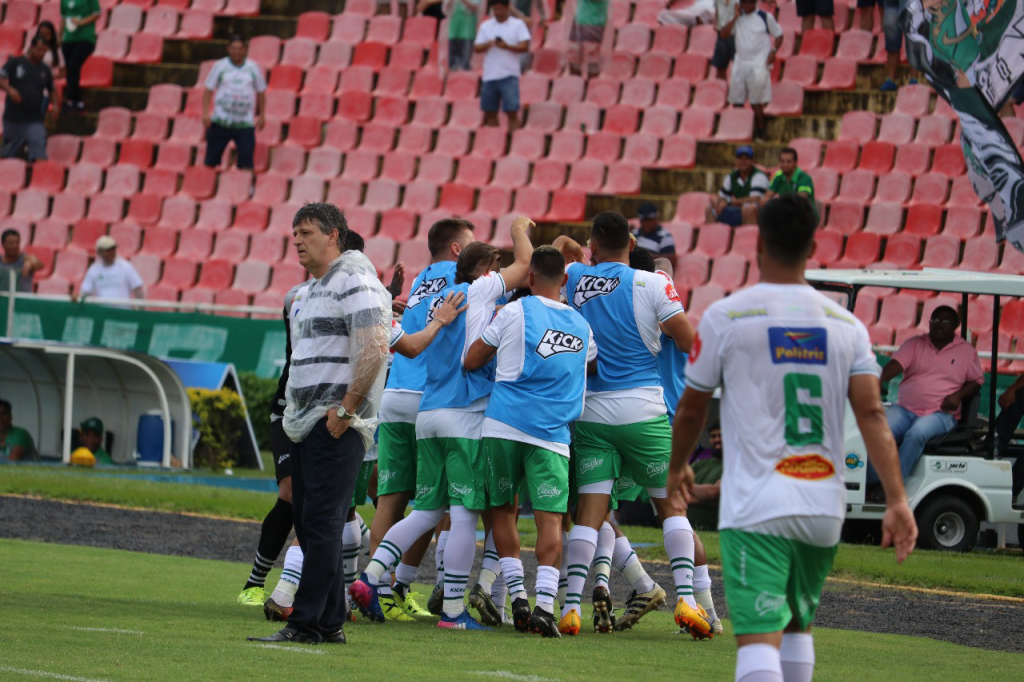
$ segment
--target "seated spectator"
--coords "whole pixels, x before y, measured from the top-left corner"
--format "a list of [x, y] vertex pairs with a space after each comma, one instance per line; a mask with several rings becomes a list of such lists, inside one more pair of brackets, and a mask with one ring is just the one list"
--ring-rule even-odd
[[[881, 374], [882, 396], [886, 395], [888, 382], [902, 373], [897, 402], [887, 409], [889, 425], [899, 447], [899, 457], [903, 480], [907, 479], [929, 440], [950, 432], [959, 419], [963, 402], [978, 393], [985, 379], [975, 348], [957, 334], [960, 315], [950, 306], [939, 306], [933, 312], [929, 321], [929, 332], [911, 338], [903, 343], [883, 369]], [[878, 477], [869, 461], [867, 480], [869, 487], [869, 499], [879, 502]]]
[[763, 204], [776, 196], [783, 196], [796, 193], [806, 198], [810, 201], [815, 213], [816, 219], [820, 221], [820, 216], [815, 197], [813, 180], [809, 175], [797, 166], [798, 156], [796, 150], [786, 146], [779, 152], [779, 169], [772, 178], [768, 189], [765, 193], [761, 203]]
[[764, 112], [765, 106], [771, 102], [772, 93], [771, 82], [771, 68], [783, 40], [783, 31], [773, 16], [758, 8], [756, 0], [740, 0], [739, 9], [731, 21], [722, 28], [720, 36], [735, 38], [735, 60], [729, 85], [728, 97], [729, 103], [736, 107], [743, 107], [748, 101], [755, 114], [754, 139], [764, 139], [766, 134]]
[[666, 258], [671, 264], [674, 269], [676, 265], [676, 248], [672, 234], [659, 223], [659, 211], [653, 203], [645, 202], [639, 206], [637, 213], [640, 225], [632, 233], [636, 240], [636, 245], [648, 249], [653, 255]]
[[727, 69], [735, 54], [735, 39], [733, 34], [726, 35], [724, 30], [727, 25], [731, 24], [736, 16], [738, 0], [715, 0], [715, 24], [718, 34], [711, 61], [711, 65], [716, 69], [716, 77], [721, 80], [725, 80]]
[[0, 149], [0, 157], [8, 158], [20, 155], [26, 147], [28, 162], [47, 159], [47, 134], [44, 122], [49, 101], [53, 98], [55, 105], [52, 116], [56, 120], [60, 107], [56, 99], [52, 71], [42, 60], [49, 49], [48, 43], [38, 35], [33, 38], [24, 56], [10, 57], [0, 71], [0, 88], [6, 95], [3, 116], [3, 143]]
[[796, 0], [797, 12], [797, 16], [802, 19], [802, 30], [807, 31], [814, 28], [815, 20], [815, 16], [820, 18], [821, 27], [825, 29], [834, 30], [834, 5], [833, 0]]
[[117, 256], [117, 243], [111, 236], [102, 236], [96, 242], [97, 258], [88, 269], [82, 285], [80, 294], [83, 299], [87, 296], [91, 296], [106, 299], [119, 299], [126, 300], [144, 298], [143, 281], [132, 264], [126, 260]]
[[448, 63], [450, 71], [470, 70], [477, 24], [477, 6], [480, 0], [454, 0], [448, 25]]
[[708, 222], [720, 222], [736, 227], [745, 224], [756, 224], [761, 200], [769, 186], [768, 175], [755, 166], [753, 160], [753, 147], [744, 145], [736, 150], [736, 169], [725, 178], [718, 197], [712, 197], [708, 213]]
[[15, 275], [15, 290], [22, 293], [31, 293], [33, 289], [33, 276], [36, 271], [42, 269], [43, 265], [39, 259], [32, 255], [24, 252], [20, 248], [20, 233], [13, 229], [7, 229], [0, 236], [0, 245], [2, 249], [0, 256], [0, 291], [6, 291], [9, 286], [9, 273], [13, 271]]
[[[265, 93], [267, 87], [262, 68], [247, 57], [247, 44], [241, 36], [237, 34], [229, 37], [228, 56], [216, 61], [206, 80], [202, 104], [203, 122], [207, 130], [204, 165], [213, 168], [219, 166], [228, 143], [234, 140], [237, 155], [236, 166], [240, 169], [252, 169], [255, 146], [255, 131], [264, 127]], [[211, 113], [211, 100], [214, 105]]]
[[691, 27], [702, 24], [710, 24], [714, 20], [715, 12], [715, 0], [696, 0], [696, 2], [690, 2], [683, 0], [677, 2], [673, 2], [668, 9], [660, 11], [658, 15], [659, 24], [677, 24]]
[[698, 450], [691, 459], [695, 485], [691, 492], [691, 500], [687, 510], [687, 516], [694, 528], [700, 530], [717, 530], [718, 526], [720, 486], [723, 469], [723, 452], [721, 427], [715, 422], [709, 426], [708, 432], [710, 448]]
[[81, 446], [87, 448], [93, 455], [97, 464], [113, 464], [111, 457], [103, 448], [104, 426], [103, 422], [97, 417], [91, 417], [80, 424], [79, 434]]
[[[1022, 374], [999, 396], [998, 401], [1001, 411], [995, 421], [996, 437], [996, 452], [1001, 457], [1008, 456], [1009, 445], [1019, 424], [1024, 416], [1024, 374]], [[1016, 500], [1024, 487], [1024, 453], [1018, 453], [1012, 467], [1012, 500]]]
[[519, 79], [521, 74], [519, 55], [529, 50], [531, 35], [525, 23], [520, 19], [510, 16], [509, 0], [489, 0], [493, 16], [480, 25], [474, 44], [474, 51], [485, 53], [482, 71], [481, 97], [481, 107], [485, 114], [484, 126], [497, 126], [499, 108], [507, 114], [509, 135], [519, 127], [518, 113], [520, 109]]
[[585, 66], [589, 76], [594, 77], [600, 73], [600, 49], [603, 41], [608, 12], [608, 0], [578, 0], [569, 38], [573, 45], [569, 66], [572, 73], [581, 74]]
[[10, 402], [0, 399], [0, 460], [18, 461], [35, 460], [38, 455], [32, 437], [25, 429], [13, 425], [12, 407]]

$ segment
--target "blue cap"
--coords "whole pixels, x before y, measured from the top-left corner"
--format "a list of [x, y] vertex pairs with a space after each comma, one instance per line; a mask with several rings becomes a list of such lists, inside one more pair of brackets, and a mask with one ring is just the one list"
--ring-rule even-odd
[[637, 213], [637, 217], [642, 220], [655, 219], [659, 218], [659, 212], [657, 207], [653, 203], [645, 202], [638, 207]]
[[746, 155], [753, 159], [754, 154], [752, 146], [748, 145], [744, 145], [737, 148], [736, 152], [736, 156]]

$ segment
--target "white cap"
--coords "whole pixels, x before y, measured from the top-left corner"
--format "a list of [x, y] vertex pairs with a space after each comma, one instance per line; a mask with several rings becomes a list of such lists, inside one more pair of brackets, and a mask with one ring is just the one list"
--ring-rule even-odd
[[97, 239], [95, 247], [97, 251], [106, 250], [114, 248], [117, 246], [116, 240], [109, 236], [102, 236]]

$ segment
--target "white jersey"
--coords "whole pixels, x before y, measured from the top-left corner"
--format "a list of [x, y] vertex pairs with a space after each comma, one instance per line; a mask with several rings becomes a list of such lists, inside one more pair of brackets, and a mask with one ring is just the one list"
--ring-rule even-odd
[[779, 517], [811, 516], [843, 519], [845, 511], [844, 454], [844, 422], [850, 376], [880, 373], [865, 326], [831, 300], [807, 285], [758, 284], [713, 304], [703, 316], [690, 354], [686, 385], [707, 393], [722, 385], [721, 415], [724, 449], [719, 528], [748, 528]]

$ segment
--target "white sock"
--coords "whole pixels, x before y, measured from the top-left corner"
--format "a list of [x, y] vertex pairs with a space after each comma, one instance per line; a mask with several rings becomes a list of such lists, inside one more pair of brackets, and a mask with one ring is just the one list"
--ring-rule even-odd
[[402, 598], [409, 592], [411, 586], [417, 577], [418, 567], [409, 565], [404, 563], [399, 563], [394, 571], [395, 577], [395, 583], [394, 588], [400, 590]]
[[695, 545], [693, 531], [687, 518], [680, 516], [675, 516], [667, 519], [663, 525], [663, 531], [665, 548], [670, 560], [674, 580], [676, 587], [677, 600], [681, 597], [690, 607], [696, 607], [696, 602], [693, 595], [693, 576]]
[[366, 569], [367, 576], [371, 584], [375, 586], [380, 584], [383, 573], [388, 569], [400, 562], [403, 554], [425, 533], [434, 528], [443, 516], [444, 509], [425, 511], [415, 510], [392, 527], [381, 542]]
[[450, 531], [446, 530], [440, 532], [436, 540], [435, 553], [435, 565], [437, 573], [437, 584], [443, 584], [445, 570], [444, 565], [444, 554]]
[[506, 581], [503, 575], [499, 574], [493, 583], [490, 595], [493, 604], [497, 607], [499, 611], [503, 610], [506, 604], [507, 598], [509, 592]]
[[301, 548], [297, 545], [293, 545], [288, 548], [285, 556], [284, 567], [278, 583], [270, 598], [281, 607], [291, 607], [300, 581], [303, 561], [303, 554]]
[[627, 537], [623, 536], [615, 539], [615, 547], [612, 562], [613, 566], [622, 573], [624, 577], [637, 593], [644, 593], [654, 589], [655, 583], [649, 576], [631, 546]]
[[594, 561], [593, 570], [595, 574], [594, 583], [595, 588], [601, 586], [608, 588], [612, 557], [614, 552], [615, 540], [614, 530], [608, 522], [604, 522], [599, 532]]
[[559, 576], [559, 570], [552, 566], [546, 566], [540, 565], [538, 568], [535, 586], [536, 605], [545, 611], [550, 614], [554, 614], [554, 600], [556, 595]]
[[569, 535], [569, 544], [568, 581], [565, 601], [563, 602], [561, 615], [565, 616], [572, 609], [576, 609], [577, 613], [582, 615], [581, 603], [583, 590], [586, 580], [589, 568], [593, 561], [598, 537], [598, 530], [578, 525], [573, 527]]
[[779, 650], [769, 644], [752, 644], [738, 648], [735, 682], [783, 682], [782, 670]]
[[470, 572], [475, 558], [476, 530], [479, 513], [461, 506], [451, 506], [450, 511], [452, 525], [446, 548], [444, 588], [444, 614], [452, 619], [464, 613], [465, 608], [464, 599]]
[[359, 525], [359, 529], [361, 541], [361, 548], [360, 553], [368, 559], [370, 555], [370, 530], [357, 511], [355, 514], [355, 518]]
[[780, 654], [782, 672], [785, 682], [812, 682], [815, 663], [815, 654], [812, 633], [783, 633]]
[[564, 605], [566, 600], [568, 567], [568, 549], [569, 533], [564, 531], [562, 533], [561, 561], [559, 573], [558, 592], [558, 601], [560, 605]]
[[[521, 560], [511, 557], [504, 557], [500, 559], [501, 571], [509, 590], [512, 600], [521, 599], [527, 599], [528, 595], [525, 586], [525, 574], [523, 565]], [[555, 590], [557, 590], [557, 576], [556, 574], [555, 585]]]
[[346, 523], [343, 529], [343, 560], [345, 579], [346, 585], [350, 585], [356, 581], [359, 577], [358, 560], [361, 549], [361, 537], [358, 520], [354, 520]]
[[392, 596], [393, 592], [392, 591], [393, 569], [388, 569], [379, 577], [379, 583], [375, 586], [380, 596]]
[[712, 623], [718, 619], [711, 591], [712, 581], [709, 575], [707, 564], [695, 567], [693, 577], [693, 588], [695, 601], [704, 609]]
[[480, 575], [477, 584], [480, 585], [484, 592], [490, 596], [494, 582], [500, 569], [498, 555], [494, 543], [493, 536], [493, 532], [487, 534], [486, 539]]

